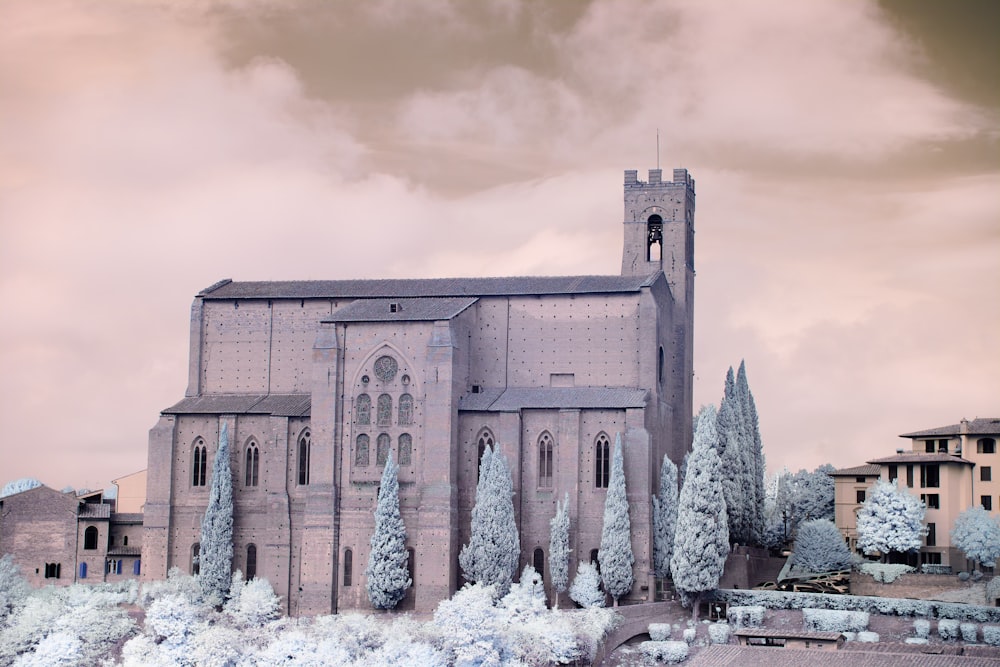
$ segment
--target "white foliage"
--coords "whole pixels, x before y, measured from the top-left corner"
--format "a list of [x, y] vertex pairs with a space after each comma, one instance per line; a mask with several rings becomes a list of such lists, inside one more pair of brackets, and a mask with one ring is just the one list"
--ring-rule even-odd
[[652, 641], [664, 641], [670, 639], [671, 629], [671, 625], [668, 623], [650, 623], [648, 627], [648, 633]]
[[870, 631], [858, 631], [857, 633], [856, 640], [860, 643], [878, 643], [880, 640], [880, 636], [878, 633]]
[[729, 641], [731, 632], [729, 624], [721, 623], [713, 623], [708, 626], [708, 631], [710, 643], [715, 644], [727, 644]]
[[41, 640], [33, 652], [24, 654], [17, 658], [13, 663], [14, 667], [76, 667], [83, 664], [81, 660], [82, 641], [70, 632], [53, 632]]
[[679, 498], [677, 523], [671, 569], [675, 586], [687, 603], [704, 593], [716, 589], [730, 548], [726, 504], [722, 494], [719, 476], [719, 459], [717, 453], [714, 408], [708, 405], [699, 417], [698, 426], [685, 480]]
[[926, 619], [916, 619], [914, 622], [914, 632], [916, 637], [925, 639], [929, 637], [930, 627], [930, 621]]
[[960, 624], [960, 630], [963, 641], [967, 643], [975, 643], [977, 640], [977, 636], [978, 626], [974, 623], [964, 622]]
[[953, 544], [963, 551], [966, 557], [981, 565], [992, 566], [1000, 556], [1000, 521], [980, 506], [975, 506], [964, 511], [958, 516], [951, 532]]
[[920, 548], [925, 531], [924, 523], [925, 505], [920, 500], [906, 492], [897, 488], [896, 484], [879, 479], [871, 488], [868, 498], [857, 515], [858, 547], [866, 554], [897, 552], [909, 552]]
[[765, 500], [765, 490], [764, 485], [765, 465], [762, 441], [759, 428], [759, 419], [754, 398], [748, 382], [745, 363], [741, 361], [737, 374], [736, 385], [736, 393], [741, 405], [741, 436], [745, 450], [747, 465], [748, 487], [745, 494], [749, 503], [746, 509], [746, 519], [750, 533], [750, 543], [760, 544], [765, 530], [764, 512]]
[[549, 569], [552, 587], [556, 593], [555, 600], [558, 609], [558, 593], [566, 591], [569, 583], [569, 564], [570, 550], [569, 531], [568, 494], [565, 494], [562, 503], [557, 502], [555, 515], [550, 522], [550, 552]]
[[886, 564], [865, 562], [858, 567], [859, 571], [873, 577], [876, 582], [883, 583], [892, 583], [900, 576], [904, 574], [915, 572], [915, 568], [904, 564]]
[[12, 555], [8, 554], [0, 558], [0, 628], [4, 625], [8, 617], [18, 612], [25, 603], [30, 592], [30, 587], [26, 579], [22, 577], [17, 566], [13, 561]]
[[526, 622], [546, 611], [544, 584], [541, 575], [528, 563], [522, 571], [519, 582], [511, 585], [510, 591], [498, 602], [498, 607], [505, 611], [508, 618], [516, 622]]
[[804, 630], [817, 631], [839, 632], [848, 631], [861, 632], [867, 630], [870, 617], [869, 612], [819, 609], [802, 609]]
[[678, 664], [687, 659], [689, 652], [689, 646], [687, 642], [681, 641], [647, 641], [640, 644], [640, 648], [641, 652], [652, 660], [669, 664]]
[[1000, 626], [992, 625], [985, 625], [982, 627], [983, 639], [984, 643], [991, 646], [1000, 646]]
[[621, 435], [619, 432], [616, 436], [609, 483], [605, 501], [602, 536], [598, 557], [601, 578], [604, 584], [604, 588], [616, 601], [631, 590], [634, 580], [632, 569], [635, 561], [631, 544], [631, 530], [625, 478], [624, 474]]
[[600, 578], [594, 565], [589, 562], [579, 562], [577, 573], [569, 590], [570, 598], [582, 607], [603, 607], [605, 603], [605, 595], [600, 589]]
[[198, 629], [208, 611], [179, 595], [164, 595], [151, 603], [146, 612], [145, 629], [154, 636], [162, 639], [165, 644], [180, 646], [185, 645]]
[[960, 627], [960, 621], [956, 619], [940, 619], [938, 622], [938, 633], [941, 639], [945, 641], [953, 641], [959, 639]]
[[408, 570], [408, 554], [406, 548], [406, 529], [400, 513], [399, 500], [398, 466], [394, 463], [391, 451], [383, 472], [375, 513], [375, 526], [370, 542], [371, 547], [366, 572], [366, 589], [372, 605], [378, 609], [392, 609], [402, 600], [412, 583]]
[[42, 486], [42, 484], [39, 480], [32, 478], [20, 478], [6, 483], [0, 491], [0, 498], [9, 496]]
[[230, 596], [225, 606], [225, 610], [238, 626], [249, 627], [257, 627], [279, 618], [281, 612], [280, 605], [280, 599], [274, 592], [272, 587], [267, 579], [256, 578], [248, 582], [242, 581], [242, 574], [238, 569], [233, 578], [233, 585], [230, 590]]
[[673, 550], [674, 534], [677, 516], [678, 496], [678, 471], [676, 465], [664, 454], [660, 474], [659, 495], [652, 498], [653, 511], [654, 567], [654, 575], [662, 580], [670, 575], [670, 561]]
[[765, 615], [765, 607], [758, 605], [751, 606], [729, 606], [727, 610], [727, 619], [736, 629], [762, 627]]
[[799, 571], [819, 573], [847, 569], [852, 565], [853, 557], [836, 525], [827, 519], [817, 519], [803, 522], [799, 527], [791, 560], [792, 567]]
[[475, 584], [466, 586], [450, 599], [440, 602], [434, 614], [433, 624], [440, 633], [441, 641], [440, 647], [449, 658], [449, 664], [460, 665], [473, 665], [502, 664], [504, 657], [504, 643], [498, 617], [494, 608], [495, 591], [492, 586]]
[[233, 551], [233, 513], [232, 480], [228, 431], [228, 424], [223, 421], [219, 439], [219, 446], [214, 459], [208, 505], [201, 525], [199, 571], [198, 578], [206, 600], [217, 606], [223, 603], [231, 583]]
[[[160, 597], [168, 595], [180, 596], [192, 604], [199, 604], [202, 599], [202, 591], [197, 579], [173, 566], [167, 573], [167, 579], [146, 582], [141, 585], [138, 599], [139, 605], [147, 609], [151, 603]], [[242, 573], [239, 577], [242, 581]]]

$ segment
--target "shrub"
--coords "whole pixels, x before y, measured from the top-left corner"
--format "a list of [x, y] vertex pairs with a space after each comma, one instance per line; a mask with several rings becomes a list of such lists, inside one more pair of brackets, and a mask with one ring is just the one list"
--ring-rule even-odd
[[914, 632], [916, 637], [925, 639], [929, 637], [930, 627], [930, 622], [926, 619], [916, 619], [914, 622]]
[[967, 643], [975, 643], [977, 640], [977, 627], [976, 623], [964, 622], [960, 624], [962, 640]]
[[765, 610], [764, 606], [756, 605], [754, 606], [732, 606], [728, 608], [727, 615], [727, 620], [738, 629], [742, 628], [759, 627], [763, 625]]
[[859, 631], [857, 635], [857, 641], [861, 643], [875, 643], [879, 642], [880, 638], [879, 634], [874, 632], [866, 631]]
[[971, 573], [971, 577], [972, 581], [978, 582], [978, 581], [982, 580], [984, 575], [981, 571], [977, 569]]
[[970, 577], [970, 574], [966, 571], [962, 571], [958, 573], [958, 577], [960, 581], [965, 582], [969, 581]]
[[856, 641], [857, 637], [857, 633], [852, 631], [845, 631], [840, 634], [844, 635], [845, 641], [849, 642]]
[[800, 524], [791, 559], [791, 567], [799, 571], [814, 572], [826, 572], [851, 568], [852, 556], [839, 530], [834, 523], [828, 519], [814, 519]]
[[892, 583], [903, 574], [914, 572], [915, 568], [907, 565], [899, 564], [893, 564], [871, 563], [865, 562], [858, 569], [863, 573], [873, 577], [876, 582], [885, 583]]
[[684, 661], [688, 657], [689, 648], [687, 643], [680, 641], [649, 641], [640, 643], [640, 649], [643, 654], [654, 660], [668, 663], [669, 664], [677, 664]]
[[652, 640], [657, 642], [669, 639], [671, 631], [671, 625], [668, 623], [653, 623], [648, 626], [649, 634]]
[[959, 621], [955, 619], [940, 619], [938, 623], [938, 633], [942, 640], [948, 641], [952, 641], [957, 639], [959, 635]]
[[919, 645], [924, 645], [929, 643], [928, 639], [924, 637], [910, 637], [904, 639], [904, 644]]
[[982, 628], [983, 639], [984, 643], [993, 646], [1000, 646], [1000, 626], [988, 625], [984, 625]]
[[835, 632], [852, 631], [859, 632], [859, 641], [863, 641], [860, 637], [860, 633], [867, 629], [869, 621], [869, 612], [813, 609], [803, 609], [803, 625], [806, 630]]
[[929, 574], [951, 574], [952, 572], [951, 567], [947, 565], [933, 564], [923, 564], [920, 568], [922, 573]]
[[708, 626], [708, 632], [711, 644], [728, 644], [730, 637], [730, 626], [726, 623], [714, 623]]
[[996, 599], [1000, 598], [1000, 576], [992, 578], [986, 587], [986, 604], [992, 607]]
[[695, 641], [696, 635], [696, 628], [687, 628], [683, 631], [682, 635], [684, 642], [690, 645]]

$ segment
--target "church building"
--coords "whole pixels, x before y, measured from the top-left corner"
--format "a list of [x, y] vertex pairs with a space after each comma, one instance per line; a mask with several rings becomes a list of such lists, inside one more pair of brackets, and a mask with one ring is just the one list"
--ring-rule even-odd
[[679, 463], [691, 445], [695, 182], [685, 169], [675, 169], [670, 182], [655, 168], [643, 182], [634, 170], [625, 171], [622, 274], [601, 276], [245, 282], [222, 280], [196, 295], [191, 311], [188, 386], [183, 398], [163, 411], [150, 433], [143, 541], [143, 579], [163, 579], [171, 567], [197, 571], [200, 523], [206, 508], [221, 425], [228, 424], [234, 492], [234, 569], [269, 580], [292, 616], [371, 608], [364, 586], [380, 476], [390, 451], [399, 468], [401, 514], [406, 525], [412, 586], [398, 608], [430, 611], [464, 584], [457, 558], [469, 535], [481, 452], [497, 444], [512, 470], [522, 566], [531, 562], [548, 581], [549, 522], [564, 494], [569, 500], [572, 575], [580, 561], [596, 560], [615, 438], [621, 434], [635, 558], [635, 586], [625, 601], [653, 600], [651, 495], [657, 492], [663, 455]]

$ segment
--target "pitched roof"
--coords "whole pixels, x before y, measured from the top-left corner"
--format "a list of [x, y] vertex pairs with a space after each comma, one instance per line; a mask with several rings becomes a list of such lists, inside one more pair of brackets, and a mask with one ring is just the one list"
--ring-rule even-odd
[[354, 301], [332, 313], [329, 317], [323, 319], [324, 322], [364, 322], [387, 321], [435, 321], [452, 319], [477, 301], [477, 297], [421, 297], [423, 298], [363, 299]]
[[111, 523], [118, 524], [142, 524], [144, 519], [144, 513], [123, 513], [113, 512], [111, 515]]
[[[1000, 435], [1000, 418], [977, 418], [967, 421], [968, 427], [967, 433], [970, 435]], [[916, 438], [936, 436], [956, 436], [961, 433], [962, 423], [927, 429], [910, 433], [903, 434], [898, 437], [911, 438]]]
[[115, 547], [110, 547], [107, 552], [107, 556], [141, 556], [141, 547], [137, 546], [117, 546]]
[[236, 282], [223, 280], [201, 291], [198, 296], [208, 299], [325, 298], [397, 298], [563, 294], [637, 292], [642, 288], [651, 286], [662, 273], [657, 272], [644, 276], [602, 276], [522, 277], [407, 279], [335, 280], [318, 281], [260, 281]]
[[958, 655], [926, 654], [919, 651], [928, 647], [880, 644], [862, 649], [859, 643], [854, 650], [827, 650], [727, 645], [712, 645], [701, 648], [686, 664], [690, 667], [800, 667], [805, 664], [814, 667], [911, 667], [915, 665], [922, 667], [980, 667], [995, 666], [998, 662], [993, 658]]
[[807, 639], [813, 639], [831, 641], [835, 641], [843, 636], [841, 632], [815, 631], [788, 629], [760, 628], [738, 628], [733, 634], [738, 637], [744, 636], [749, 637], [761, 637]]
[[293, 417], [310, 415], [311, 396], [307, 394], [207, 394], [202, 396], [187, 397], [170, 407], [163, 410], [162, 414], [266, 414]]
[[111, 515], [111, 505], [103, 503], [98, 504], [94, 503], [80, 504], [78, 518], [83, 519], [109, 519]]
[[478, 393], [467, 394], [460, 399], [459, 410], [464, 411], [491, 412], [514, 412], [525, 408], [548, 409], [568, 408], [591, 409], [612, 409], [643, 408], [646, 404], [647, 391], [642, 389], [619, 387], [513, 387], [511, 388], [485, 388]]
[[945, 453], [936, 453], [904, 452], [904, 453], [872, 460], [867, 463], [876, 464], [913, 463], [956, 463], [961, 464], [974, 465], [973, 462], [962, 458], [958, 456]]
[[834, 476], [879, 476], [881, 471], [879, 465], [868, 464], [858, 466], [836, 470], [827, 474]]

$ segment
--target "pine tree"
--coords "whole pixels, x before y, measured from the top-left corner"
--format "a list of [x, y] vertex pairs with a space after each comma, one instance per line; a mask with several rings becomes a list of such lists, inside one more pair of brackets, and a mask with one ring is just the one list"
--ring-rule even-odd
[[801, 572], [818, 573], [848, 569], [852, 566], [852, 555], [839, 530], [833, 522], [827, 519], [814, 519], [802, 523], [798, 530], [791, 558], [791, 566]]
[[693, 604], [693, 616], [697, 616], [698, 603], [705, 594], [717, 588], [729, 550], [728, 523], [725, 500], [721, 489], [715, 413], [713, 406], [707, 406], [700, 417], [685, 481], [680, 493], [671, 569], [674, 583], [685, 605]]
[[728, 513], [728, 527], [730, 540], [737, 543], [748, 543], [748, 523], [745, 510], [748, 503], [748, 482], [746, 454], [741, 435], [741, 414], [739, 398], [737, 394], [733, 370], [730, 366], [727, 374], [724, 394], [717, 417], [716, 428], [720, 459], [722, 487]]
[[218, 448], [213, 465], [208, 505], [201, 524], [199, 571], [198, 577], [205, 600], [218, 607], [223, 603], [231, 585], [233, 550], [233, 504], [230, 453], [227, 422], [223, 422], [220, 434]]
[[578, 565], [578, 570], [569, 591], [571, 599], [583, 608], [605, 607], [605, 594], [599, 589], [600, 577], [593, 563], [581, 561]]
[[736, 379], [736, 392], [741, 404], [741, 432], [745, 455], [744, 460], [749, 464], [747, 471], [749, 479], [746, 494], [748, 502], [745, 508], [749, 543], [757, 545], [761, 544], [765, 528], [764, 514], [765, 496], [764, 484], [765, 466], [763, 450], [759, 427], [759, 419], [753, 395], [748, 384], [745, 362], [741, 360]]
[[878, 480], [871, 488], [871, 492], [857, 514], [858, 548], [868, 555], [880, 553], [884, 559], [890, 552], [912, 552], [921, 547], [925, 530], [923, 523], [926, 508], [923, 502], [905, 491], [899, 489], [894, 481]]
[[391, 450], [382, 476], [375, 513], [375, 526], [370, 542], [371, 547], [366, 574], [367, 581], [366, 586], [369, 598], [376, 609], [393, 609], [412, 584], [408, 571], [408, 555], [405, 544], [406, 538], [405, 526], [400, 513], [399, 500], [398, 466], [394, 463]]
[[464, 577], [469, 581], [494, 586], [497, 597], [506, 595], [516, 570], [520, 553], [520, 546], [513, 506], [513, 486], [510, 471], [498, 445], [493, 451], [488, 447], [483, 459], [472, 519], [470, 542], [463, 547], [459, 558]]
[[632, 570], [634, 559], [631, 544], [631, 530], [624, 472], [621, 434], [617, 433], [608, 490], [606, 497], [601, 544], [598, 555], [601, 576], [605, 590], [614, 598], [614, 606], [618, 606], [618, 599], [630, 592], [634, 579]]
[[654, 575], [661, 580], [670, 575], [670, 560], [672, 556], [677, 510], [678, 495], [677, 466], [664, 454], [660, 475], [659, 496], [652, 497], [653, 511], [654, 553]]
[[567, 590], [569, 579], [569, 558], [570, 554], [569, 531], [568, 494], [565, 494], [562, 504], [557, 501], [556, 512], [550, 523], [550, 544], [549, 567], [551, 581], [555, 595], [555, 608], [558, 610], [559, 594]]

